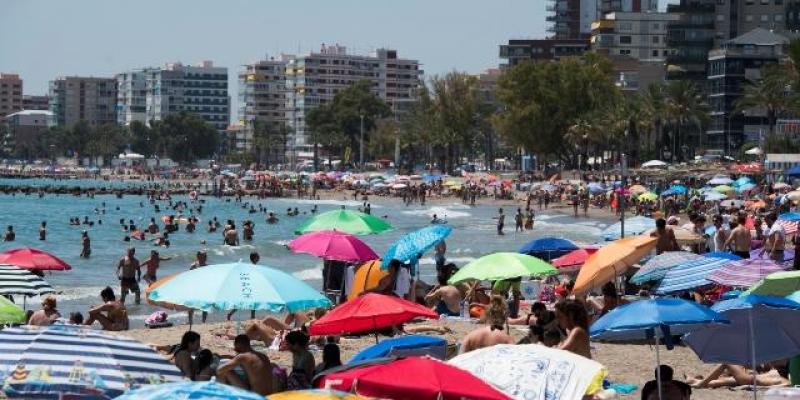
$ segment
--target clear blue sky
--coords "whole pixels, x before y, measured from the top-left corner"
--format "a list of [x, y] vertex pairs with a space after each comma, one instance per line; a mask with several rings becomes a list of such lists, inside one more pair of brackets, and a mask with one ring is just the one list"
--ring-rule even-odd
[[59, 75], [81, 75], [108, 76], [130, 69], [176, 61], [187, 63], [209, 60], [229, 68], [229, 87], [233, 105], [237, 102], [235, 75], [242, 64], [282, 52], [294, 54], [318, 49], [321, 43], [346, 45], [351, 52], [365, 53], [379, 47], [396, 48], [400, 56], [421, 60], [427, 75], [457, 70], [475, 72], [498, 65], [498, 45], [510, 38], [536, 38], [545, 36], [545, 0], [216, 0], [3, 0], [0, 15], [0, 72], [21, 73], [25, 94], [46, 94], [48, 81]]

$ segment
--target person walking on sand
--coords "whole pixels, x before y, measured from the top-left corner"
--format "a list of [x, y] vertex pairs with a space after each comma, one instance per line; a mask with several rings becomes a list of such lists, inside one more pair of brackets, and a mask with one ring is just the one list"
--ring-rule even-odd
[[499, 208], [498, 215], [498, 216], [494, 218], [497, 220], [497, 234], [500, 235], [504, 235], [503, 231], [504, 223], [505, 216], [502, 208]]
[[127, 294], [129, 291], [135, 294], [135, 303], [140, 305], [140, 298], [141, 292], [138, 283], [141, 279], [141, 273], [140, 262], [135, 256], [135, 248], [131, 247], [127, 251], [126, 255], [118, 262], [117, 269], [117, 275], [120, 281], [120, 302], [124, 304]]
[[90, 239], [88, 235], [88, 231], [84, 230], [82, 233], [81, 242], [82, 246], [82, 250], [80, 254], [81, 259], [82, 258], [89, 258], [89, 257], [91, 253], [91, 243]]

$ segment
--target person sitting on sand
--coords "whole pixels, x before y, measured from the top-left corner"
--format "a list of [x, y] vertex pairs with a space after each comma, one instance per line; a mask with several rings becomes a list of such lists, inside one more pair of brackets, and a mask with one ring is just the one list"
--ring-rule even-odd
[[212, 352], [208, 349], [204, 349], [199, 351], [195, 359], [195, 362], [197, 366], [197, 372], [194, 379], [196, 381], [209, 381], [217, 375], [213, 368], [214, 356]]
[[545, 304], [537, 301], [532, 304], [528, 315], [515, 318], [509, 318], [508, 323], [510, 325], [521, 325], [532, 326], [536, 325], [546, 327], [553, 326], [554, 328], [557, 324], [554, 312], [547, 309]]
[[465, 336], [460, 343], [459, 354], [463, 354], [474, 350], [499, 344], [513, 344], [514, 340], [505, 332], [505, 326], [508, 315], [507, 306], [504, 297], [495, 295], [491, 299], [490, 304], [484, 315], [485, 326], [472, 331]]
[[41, 326], [49, 326], [61, 317], [61, 316], [57, 309], [57, 303], [55, 297], [49, 296], [42, 300], [42, 309], [34, 312], [28, 322], [28, 325]]
[[89, 318], [85, 321], [85, 325], [91, 326], [95, 321], [99, 322], [103, 330], [114, 331], [118, 331], [127, 330], [129, 326], [129, 321], [126, 308], [121, 302], [117, 301], [112, 288], [106, 287], [100, 293], [101, 299], [105, 302], [101, 305], [91, 308], [88, 312]]
[[426, 304], [435, 304], [434, 309], [438, 314], [448, 316], [460, 316], [462, 304], [462, 292], [455, 286], [447, 284], [448, 276], [439, 273], [437, 276], [439, 286], [430, 292], [425, 297]]
[[596, 297], [588, 300], [588, 305], [594, 309], [594, 313], [598, 318], [601, 317], [610, 311], [619, 306], [627, 303], [628, 302], [620, 297], [613, 282], [608, 282], [601, 288], [602, 299]]
[[314, 356], [308, 350], [309, 336], [305, 333], [301, 331], [292, 331], [286, 335], [285, 339], [288, 345], [288, 349], [292, 354], [292, 368], [287, 380], [287, 385], [289, 390], [297, 390], [310, 389], [312, 380], [314, 376], [315, 366]]
[[336, 368], [342, 365], [341, 358], [341, 352], [339, 346], [333, 341], [334, 337], [328, 337], [327, 342], [323, 348], [322, 362], [315, 367], [315, 375], [333, 368]]
[[176, 366], [181, 372], [186, 379], [195, 380], [197, 372], [197, 365], [193, 357], [200, 349], [201, 338], [199, 334], [193, 331], [186, 331], [183, 335], [180, 343], [174, 351], [172, 360]]
[[588, 317], [586, 309], [581, 301], [575, 300], [566, 300], [556, 304], [555, 313], [560, 327], [567, 332], [567, 338], [558, 348], [569, 351], [585, 357], [591, 359], [588, 330]]
[[220, 365], [217, 371], [217, 378], [220, 383], [227, 384], [255, 392], [265, 396], [272, 393], [273, 383], [272, 367], [269, 358], [264, 354], [256, 351], [251, 347], [250, 340], [247, 335], [237, 335], [234, 341], [234, 349], [237, 355], [228, 362]]
[[[273, 317], [267, 317], [261, 320], [256, 320], [247, 325], [245, 329], [245, 333], [251, 340], [262, 341], [266, 346], [270, 346], [276, 338], [287, 332], [294, 330], [307, 330], [308, 325], [315, 320], [324, 316], [327, 310], [322, 308], [318, 308], [310, 312], [299, 312], [288, 314], [285, 319], [281, 321]], [[223, 331], [214, 333], [215, 335], [231, 339], [236, 337], [231, 331], [231, 327], [227, 327]]]
[[[721, 364], [711, 371], [705, 378], [701, 375], [686, 380], [688, 384], [695, 388], [713, 388], [743, 386], [753, 384], [753, 371], [739, 365]], [[762, 367], [756, 369], [756, 386], [787, 386], [790, 382], [788, 378], [788, 367], [773, 368], [772, 364]]]
[[[661, 384], [661, 395], [659, 395], [657, 379], [649, 381], [643, 386], [641, 394], [641, 400], [657, 400], [661, 399], [670, 400], [688, 400], [691, 396], [691, 386], [681, 381], [674, 380], [674, 371], [669, 365], [659, 365]], [[659, 378], [657, 370], [655, 378]]]

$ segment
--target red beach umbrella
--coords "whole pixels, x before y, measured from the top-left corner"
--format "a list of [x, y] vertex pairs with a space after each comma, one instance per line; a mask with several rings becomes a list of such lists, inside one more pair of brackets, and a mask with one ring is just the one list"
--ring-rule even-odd
[[47, 252], [38, 249], [27, 247], [12, 249], [0, 254], [0, 264], [5, 264], [12, 265], [29, 270], [54, 270], [59, 271], [72, 270], [71, 266], [59, 258]]
[[380, 258], [368, 245], [353, 235], [333, 230], [325, 230], [321, 231], [311, 232], [300, 236], [291, 241], [288, 246], [290, 250], [300, 253], [307, 253], [327, 260], [331, 260], [360, 263]]
[[403, 399], [474, 400], [506, 400], [510, 398], [471, 373], [443, 362], [427, 357], [408, 357], [386, 364], [375, 365], [328, 374], [319, 381], [319, 387], [345, 391], [352, 391], [359, 395], [376, 398]]
[[583, 264], [591, 254], [594, 254], [598, 249], [596, 248], [588, 247], [573, 251], [555, 259], [550, 263], [559, 269], [565, 269], [579, 266]]
[[435, 319], [439, 317], [437, 313], [428, 308], [396, 297], [373, 293], [369, 293], [346, 302], [336, 307], [321, 318], [311, 323], [309, 330], [311, 335], [315, 336], [348, 334], [373, 331], [402, 324], [419, 317]]

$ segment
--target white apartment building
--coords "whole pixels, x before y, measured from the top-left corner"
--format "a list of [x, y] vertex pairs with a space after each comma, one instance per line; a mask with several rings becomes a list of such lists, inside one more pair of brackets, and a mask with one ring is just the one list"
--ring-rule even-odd
[[241, 139], [236, 141], [240, 149], [250, 149], [255, 121], [264, 124], [273, 129], [279, 129], [286, 121], [285, 103], [286, 91], [285, 75], [286, 65], [293, 56], [287, 55], [282, 55], [277, 59], [272, 58], [245, 65], [238, 75], [239, 102], [238, 107], [238, 124], [244, 127], [240, 135]]
[[668, 23], [679, 20], [678, 14], [652, 12], [615, 12], [606, 14], [604, 18], [592, 24], [592, 34], [591, 38], [592, 48], [600, 53], [606, 54], [610, 56], [629, 56], [641, 62], [664, 62], [670, 51], [666, 40]]
[[143, 70], [135, 70], [116, 75], [117, 83], [117, 124], [128, 126], [135, 121], [147, 123], [146, 114], [146, 100], [147, 96], [146, 83], [146, 72]]

